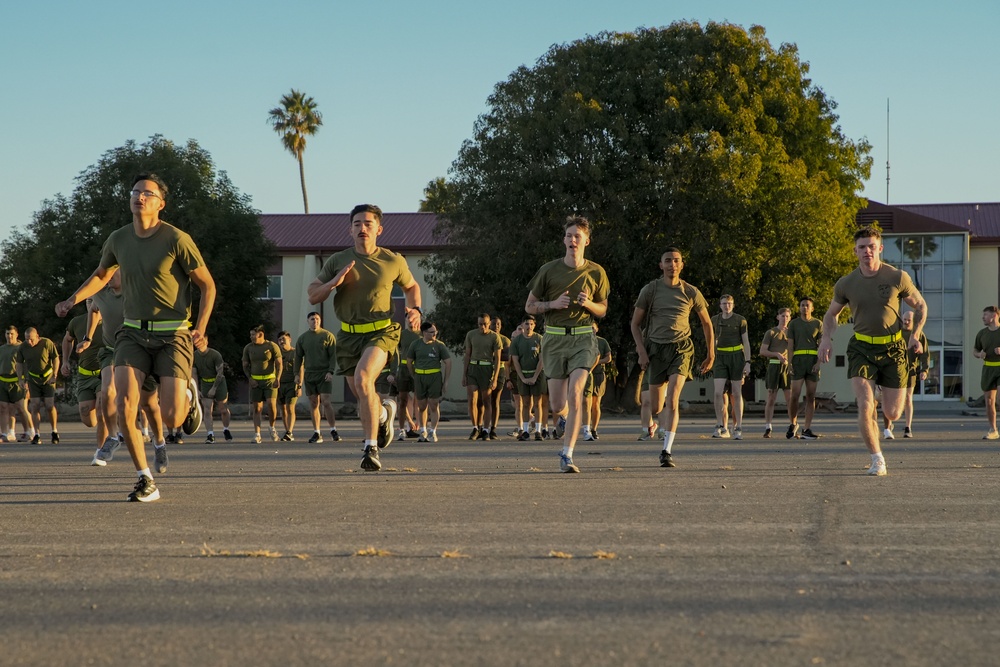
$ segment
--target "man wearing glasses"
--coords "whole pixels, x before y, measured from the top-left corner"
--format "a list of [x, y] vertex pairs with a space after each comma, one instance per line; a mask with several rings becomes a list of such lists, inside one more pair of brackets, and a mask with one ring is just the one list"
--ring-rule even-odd
[[[98, 268], [69, 298], [56, 305], [56, 313], [62, 318], [76, 304], [97, 293], [121, 269], [124, 300], [124, 325], [116, 337], [114, 361], [119, 423], [139, 478], [127, 501], [154, 502], [160, 495], [147, 464], [141, 432], [135, 427], [141, 388], [148, 375], [158, 376], [160, 385], [160, 404], [164, 425], [169, 428], [183, 427], [189, 435], [200, 426], [201, 417], [197, 388], [192, 381], [193, 341], [204, 335], [213, 309], [216, 295], [215, 283], [193, 239], [187, 233], [159, 219], [159, 213], [164, 209], [168, 188], [159, 176], [149, 173], [136, 176], [129, 196], [133, 223], [114, 231], [105, 242]], [[199, 288], [201, 297], [196, 325], [191, 329], [191, 283]]]

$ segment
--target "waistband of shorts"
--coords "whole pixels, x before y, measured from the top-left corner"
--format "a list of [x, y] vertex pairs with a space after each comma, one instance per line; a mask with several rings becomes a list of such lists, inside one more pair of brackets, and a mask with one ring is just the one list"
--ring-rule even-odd
[[783, 360], [779, 359], [773, 359], [773, 358], [769, 360], [769, 364], [781, 364], [785, 363]]
[[379, 331], [388, 327], [392, 324], [392, 319], [384, 319], [375, 322], [358, 324], [351, 324], [344, 322], [341, 323], [341, 330], [350, 333], [369, 333]]
[[251, 375], [251, 378], [256, 381], [260, 381], [275, 380], [276, 375], [273, 373], [266, 375]]
[[857, 340], [871, 344], [884, 345], [895, 341], [902, 340], [902, 331], [897, 331], [896, 333], [885, 336], [868, 336], [864, 334], [854, 333], [854, 336]]
[[414, 372], [419, 375], [425, 375], [438, 373], [442, 372], [440, 368], [424, 369], [414, 368]]
[[98, 376], [102, 373], [100, 369], [96, 370], [91, 370], [78, 366], [78, 372], [80, 375], [89, 377]]
[[0, 381], [7, 383], [15, 383], [19, 381], [19, 378], [16, 376], [0, 376]]
[[545, 334], [560, 335], [577, 335], [594, 334], [593, 327], [589, 325], [583, 326], [568, 327], [552, 326], [550, 325], [545, 327]]
[[793, 352], [793, 356], [807, 355], [811, 355], [818, 356], [818, 350], [797, 350]]
[[41, 380], [45, 380], [49, 378], [52, 374], [52, 369], [50, 369], [43, 374], [37, 374], [29, 371], [28, 373], [31, 377], [40, 379]]
[[216, 380], [215, 376], [211, 378], [200, 378], [200, 381], [208, 383], [214, 383]]
[[126, 327], [154, 332], [173, 332], [190, 329], [192, 323], [187, 320], [141, 320], [125, 318], [123, 324]]
[[491, 366], [493, 365], [491, 361], [471, 360], [470, 359], [470, 364], [474, 365], [485, 366]]
[[996, 367], [1000, 366], [1000, 361], [984, 361], [984, 365], [990, 367]]
[[727, 347], [724, 348], [722, 347], [718, 347], [715, 349], [719, 352], [738, 352], [743, 350], [743, 345]]

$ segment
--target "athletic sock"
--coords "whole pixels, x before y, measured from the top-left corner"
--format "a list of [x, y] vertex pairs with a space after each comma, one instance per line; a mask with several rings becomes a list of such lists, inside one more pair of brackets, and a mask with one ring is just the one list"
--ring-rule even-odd
[[663, 450], [670, 454], [675, 437], [676, 433], [674, 432], [665, 432]]
[[154, 449], [160, 449], [164, 447], [165, 447], [165, 443], [160, 443], [162, 444], [156, 444], [154, 445]]
[[364, 442], [365, 447], [376, 447], [377, 445], [377, 441], [375, 440], [370, 440], [366, 439]]
[[563, 455], [569, 458], [572, 458], [573, 453], [574, 449], [573, 447], [565, 446], [564, 445], [562, 452]]
[[140, 479], [144, 476], [152, 479], [152, 476], [150, 471], [148, 467], [137, 471], [137, 474]]

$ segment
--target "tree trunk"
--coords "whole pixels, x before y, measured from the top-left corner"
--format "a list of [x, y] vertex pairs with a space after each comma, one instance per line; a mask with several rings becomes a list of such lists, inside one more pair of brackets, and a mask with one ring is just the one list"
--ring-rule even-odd
[[303, 199], [304, 211], [307, 215], [309, 211], [308, 201], [304, 176], [304, 166], [301, 152], [297, 155], [300, 174], [300, 180]]

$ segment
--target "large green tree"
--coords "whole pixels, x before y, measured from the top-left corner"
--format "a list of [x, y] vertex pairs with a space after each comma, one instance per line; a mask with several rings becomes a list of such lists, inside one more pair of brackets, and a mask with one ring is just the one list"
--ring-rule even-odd
[[269, 111], [268, 122], [279, 135], [283, 146], [297, 159], [305, 214], [309, 213], [308, 201], [304, 173], [303, 155], [305, 150], [307, 138], [317, 133], [322, 123], [322, 115], [317, 109], [317, 105], [314, 98], [292, 88], [289, 94], [282, 96], [279, 105]]
[[494, 89], [487, 112], [476, 121], [473, 137], [464, 143], [445, 183], [431, 182], [424, 203], [444, 214], [439, 230], [460, 251], [428, 260], [428, 281], [441, 300], [433, 313], [447, 334], [456, 337], [474, 324], [475, 313], [485, 310], [502, 313], [509, 322], [523, 314], [527, 282], [542, 263], [563, 255], [562, 223], [568, 213], [586, 214], [595, 225], [588, 256], [606, 267], [612, 286], [609, 312], [601, 328], [615, 350], [619, 369], [628, 371], [634, 354], [628, 326], [635, 297], [644, 284], [658, 276], [657, 260], [667, 245], [681, 247], [686, 259], [684, 278], [701, 288], [710, 303], [729, 292], [750, 323], [752, 344], [757, 345], [779, 306], [795, 306], [798, 295], [812, 295], [819, 304], [830, 296], [835, 279], [851, 266], [850, 237], [862, 183], [870, 171], [869, 144], [843, 136], [832, 102], [810, 79], [794, 45], [771, 46], [761, 26], [747, 30], [732, 24], [679, 22], [664, 28], [601, 34], [551, 48], [533, 67], [520, 67]]
[[[208, 331], [212, 345], [228, 360], [238, 361], [250, 327], [268, 320], [270, 312], [258, 298], [267, 284], [266, 269], [276, 260], [273, 245], [264, 237], [258, 213], [251, 205], [250, 198], [237, 190], [224, 172], [217, 171], [210, 155], [193, 140], [181, 146], [156, 135], [141, 145], [131, 141], [106, 153], [77, 177], [74, 192], [44, 201], [25, 232], [16, 230], [0, 247], [0, 323], [37, 327], [42, 335], [61, 341], [68, 320], [56, 317], [53, 305], [69, 296], [97, 266], [104, 241], [113, 230], [132, 223], [128, 195], [134, 175], [151, 171], [160, 175], [170, 188], [161, 218], [189, 233], [195, 240], [218, 287], [217, 301]], [[200, 296], [195, 288], [195, 314]], [[84, 312], [78, 305], [73, 314]]]

